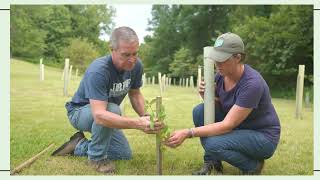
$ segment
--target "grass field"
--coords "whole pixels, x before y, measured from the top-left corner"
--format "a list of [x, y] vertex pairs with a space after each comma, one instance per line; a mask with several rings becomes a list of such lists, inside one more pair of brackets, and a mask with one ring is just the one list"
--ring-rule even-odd
[[[17, 60], [11, 60], [11, 83], [10, 96], [11, 120], [10, 131], [11, 169], [47, 147], [50, 143], [55, 143], [55, 147], [40, 157], [37, 161], [17, 175], [103, 175], [96, 172], [87, 165], [86, 157], [50, 157], [51, 152], [67, 140], [76, 130], [68, 123], [64, 103], [69, 100], [78, 86], [80, 78], [72, 80], [69, 89], [70, 97], [63, 97], [63, 81], [61, 80], [62, 70], [45, 67], [45, 81], [39, 82], [39, 65], [32, 64]], [[262, 175], [313, 175], [313, 108], [303, 108], [303, 120], [294, 119], [295, 101], [282, 99], [272, 99], [280, 118], [282, 127], [281, 140], [273, 157], [267, 160]], [[116, 175], [156, 175], [155, 135], [147, 135], [138, 130], [124, 130], [133, 152], [133, 159], [128, 161], [116, 161], [117, 170]], [[174, 129], [187, 128], [193, 125], [191, 116], [192, 108], [200, 101], [195, 89], [175, 87], [170, 87], [164, 92], [163, 103], [166, 107], [167, 121], [170, 127]], [[203, 151], [198, 138], [186, 140], [184, 144], [176, 149], [168, 149], [164, 152], [163, 169], [163, 175], [190, 175], [192, 171], [197, 170], [202, 164]], [[159, 93], [158, 86], [147, 85], [141, 90], [147, 99], [155, 98]], [[240, 171], [224, 162], [224, 172], [228, 175], [237, 175]], [[127, 100], [124, 113], [128, 116], [137, 117]]]

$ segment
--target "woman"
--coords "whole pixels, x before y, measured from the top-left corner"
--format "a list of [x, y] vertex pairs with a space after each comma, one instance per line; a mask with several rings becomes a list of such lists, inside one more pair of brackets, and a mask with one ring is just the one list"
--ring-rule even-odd
[[[263, 167], [264, 161], [272, 156], [277, 146], [280, 136], [280, 123], [276, 112], [271, 102], [271, 98], [268, 86], [262, 76], [255, 70], [248, 65], [242, 63], [245, 58], [244, 45], [243, 41], [238, 35], [231, 33], [225, 33], [217, 38], [210, 59], [214, 60], [218, 72], [215, 76], [216, 87], [215, 91], [216, 99], [216, 108], [215, 123], [204, 125], [204, 107], [202, 103], [193, 109], [193, 119], [195, 128], [186, 129], [175, 131], [166, 142], [166, 145], [174, 148], [182, 144], [186, 138], [199, 137], [205, 152], [204, 159], [204, 164], [201, 170], [193, 173], [197, 175], [206, 175], [210, 174], [213, 168], [220, 173], [222, 173], [222, 166], [221, 161], [225, 161], [241, 170], [243, 174], [260, 174]], [[204, 84], [202, 81], [199, 92], [203, 99], [204, 90], [205, 90]]]

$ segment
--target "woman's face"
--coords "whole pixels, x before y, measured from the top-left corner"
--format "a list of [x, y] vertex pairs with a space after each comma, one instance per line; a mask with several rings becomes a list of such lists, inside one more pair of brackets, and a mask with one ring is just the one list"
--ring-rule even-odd
[[240, 57], [237, 55], [232, 55], [230, 58], [223, 62], [215, 62], [216, 68], [217, 71], [223, 76], [229, 76], [234, 73], [237, 67], [240, 63], [239, 64], [241, 57], [240, 55]]

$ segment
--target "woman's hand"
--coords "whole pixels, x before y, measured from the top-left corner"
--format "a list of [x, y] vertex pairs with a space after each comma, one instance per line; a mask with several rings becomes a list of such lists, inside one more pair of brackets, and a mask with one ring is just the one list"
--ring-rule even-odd
[[203, 81], [201, 81], [199, 85], [199, 89], [198, 90], [199, 93], [203, 100], [204, 98], [205, 86], [205, 82]]
[[185, 139], [189, 137], [189, 130], [187, 129], [182, 129], [184, 130], [180, 130], [176, 131], [173, 133], [171, 135], [165, 143], [165, 145], [166, 145], [172, 148], [176, 148], [177, 147], [183, 143]]
[[[203, 100], [204, 98], [205, 86], [205, 82], [203, 81], [201, 81], [199, 87], [198, 92], [202, 98]], [[220, 101], [218, 97], [215, 97], [215, 101], [216, 105], [220, 105]], [[216, 89], [216, 85], [215, 83], [215, 87]]]

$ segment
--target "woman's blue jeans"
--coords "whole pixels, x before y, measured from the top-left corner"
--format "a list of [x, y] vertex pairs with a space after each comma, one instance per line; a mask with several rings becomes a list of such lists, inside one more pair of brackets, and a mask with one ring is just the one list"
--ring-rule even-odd
[[[200, 140], [205, 152], [204, 157], [204, 161], [225, 161], [243, 171], [248, 172], [256, 170], [257, 164], [261, 160], [270, 158], [273, 154], [276, 148], [276, 145], [266, 138], [263, 134], [259, 132], [254, 130], [244, 129], [236, 129], [226, 134], [208, 137], [201, 137]], [[204, 104], [198, 104], [193, 110], [193, 119], [195, 127], [204, 126]], [[216, 108], [215, 113], [215, 118], [216, 122], [224, 120], [225, 115], [220, 110]]]
[[[121, 130], [107, 127], [96, 124], [92, 116], [90, 104], [77, 108], [76, 108], [68, 114], [69, 120], [73, 127], [81, 131], [91, 132], [91, 140], [84, 139], [79, 142], [76, 147], [74, 153], [75, 156], [88, 156], [88, 159], [96, 161], [104, 159], [115, 160], [124, 160], [131, 159], [132, 155], [130, 147], [128, 142], [126, 138]], [[112, 112], [121, 116], [121, 112], [119, 106], [113, 103], [107, 103], [107, 111]]]

